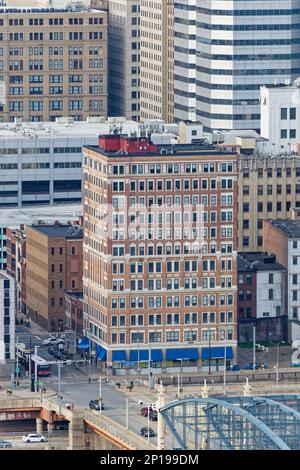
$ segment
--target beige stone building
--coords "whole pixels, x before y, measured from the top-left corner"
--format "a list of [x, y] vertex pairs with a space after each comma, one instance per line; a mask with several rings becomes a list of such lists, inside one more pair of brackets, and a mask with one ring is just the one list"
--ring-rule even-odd
[[9, 10], [4, 8], [0, 15], [0, 80], [3, 84], [0, 108], [0, 122], [14, 121], [15, 117], [27, 122], [55, 121], [55, 117], [71, 116], [76, 120], [83, 120], [89, 116], [107, 116], [107, 10], [103, 9], [82, 9], [76, 12], [69, 9], [49, 11], [36, 9], [30, 12], [28, 8]]
[[174, 0], [141, 0], [141, 24], [140, 28], [141, 40], [141, 50], [140, 54], [141, 58], [140, 70], [141, 70], [140, 87], [141, 105], [140, 103], [141, 114], [141, 121], [148, 119], [162, 119], [168, 122], [173, 122], [173, 66], [174, 62], [173, 39], [174, 11]]
[[[238, 231], [239, 251], [263, 251], [263, 220], [272, 219], [286, 219], [291, 217], [291, 211], [300, 207], [300, 156], [290, 155], [274, 157], [261, 157], [253, 155], [239, 155], [238, 162], [239, 196], [238, 202], [239, 206]], [[299, 213], [296, 209], [295, 214]]]
[[26, 264], [27, 262], [26, 275], [27, 311], [30, 317], [40, 325], [49, 331], [54, 331], [62, 330], [65, 325], [65, 300], [64, 296], [66, 291], [78, 291], [82, 290], [82, 246], [83, 234], [82, 227], [77, 225], [65, 225], [57, 223], [53, 225], [35, 225], [26, 227]]

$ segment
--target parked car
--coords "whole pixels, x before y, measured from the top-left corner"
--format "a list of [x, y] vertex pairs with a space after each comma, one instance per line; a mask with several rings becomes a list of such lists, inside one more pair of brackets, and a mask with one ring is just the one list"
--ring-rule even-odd
[[64, 421], [60, 422], [57, 422], [55, 425], [55, 430], [68, 430], [68, 422]]
[[248, 365], [243, 368], [246, 370], [258, 370], [259, 368], [259, 364], [257, 363], [255, 363], [255, 367], [253, 367], [253, 363], [249, 363]]
[[2, 440], [0, 440], [0, 448], [10, 448], [12, 447], [12, 443], [8, 441]]
[[[92, 409], [99, 411], [100, 409], [100, 401], [98, 400], [91, 400], [89, 403], [89, 408]], [[104, 406], [102, 402], [101, 403], [101, 410], [104, 410]]]
[[25, 442], [28, 443], [39, 442], [47, 442], [47, 438], [43, 436], [37, 434], [31, 433], [33, 434], [24, 435], [22, 439], [24, 443]]
[[236, 365], [231, 365], [226, 367], [226, 370], [229, 371], [240, 371], [241, 369], [240, 365], [238, 364], [234, 364]]
[[140, 429], [140, 434], [145, 437], [148, 437], [149, 434], [149, 437], [155, 437], [155, 434], [152, 428], [151, 428], [144, 427]]
[[291, 363], [287, 366], [292, 367], [300, 367], [300, 362], [298, 363]]

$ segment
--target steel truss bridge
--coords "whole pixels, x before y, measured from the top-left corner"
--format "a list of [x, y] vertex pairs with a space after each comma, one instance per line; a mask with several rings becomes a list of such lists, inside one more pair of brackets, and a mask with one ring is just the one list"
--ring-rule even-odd
[[171, 434], [173, 442], [173, 448], [201, 450], [291, 450], [300, 449], [300, 395], [279, 395], [266, 397], [260, 396], [250, 396], [206, 398], [197, 397], [185, 398], [162, 407], [160, 411], [164, 423]]

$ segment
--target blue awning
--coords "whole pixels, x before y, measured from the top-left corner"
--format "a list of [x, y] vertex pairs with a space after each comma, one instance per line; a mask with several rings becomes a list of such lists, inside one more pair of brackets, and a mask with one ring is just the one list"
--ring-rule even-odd
[[[222, 358], [222, 360], [225, 356], [225, 347], [212, 347], [210, 348], [202, 348], [202, 360], [213, 359], [218, 359]], [[227, 346], [229, 347], [226, 347], [226, 359], [232, 359], [233, 357], [233, 350], [231, 346]]]
[[126, 352], [125, 350], [122, 350], [118, 351], [112, 351], [112, 362], [126, 361]]
[[196, 348], [186, 348], [182, 349], [167, 349], [166, 352], [166, 360], [169, 361], [178, 361], [182, 359], [183, 360], [197, 360], [198, 358], [198, 349]]
[[[139, 362], [145, 361], [149, 361], [149, 349], [145, 350], [131, 350], [130, 353], [130, 361], [132, 362], [136, 362], [141, 361]], [[151, 349], [151, 361], [157, 361], [161, 362], [163, 359], [162, 350], [160, 349]]]
[[79, 349], [89, 349], [89, 338], [85, 336], [85, 337], [82, 338], [78, 346]]
[[96, 359], [103, 361], [107, 360], [106, 359], [106, 353], [107, 353], [105, 349], [99, 345], [98, 345], [96, 349]]

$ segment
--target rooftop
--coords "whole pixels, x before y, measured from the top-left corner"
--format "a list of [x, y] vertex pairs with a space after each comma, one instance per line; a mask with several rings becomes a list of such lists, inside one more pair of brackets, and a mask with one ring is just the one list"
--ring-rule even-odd
[[131, 156], [144, 156], [148, 157], [155, 156], [180, 156], [203, 155], [207, 156], [212, 155], [235, 155], [234, 152], [221, 151], [213, 145], [208, 143], [205, 139], [201, 139], [200, 142], [195, 143], [181, 144], [172, 143], [154, 144], [150, 133], [145, 132], [144, 135], [139, 135], [133, 134], [129, 136], [123, 133], [117, 131], [109, 134], [99, 134], [99, 142], [97, 146], [91, 145], [85, 145], [84, 147], [96, 152], [110, 157]]
[[14, 229], [15, 228], [19, 228], [21, 224], [25, 225], [38, 224], [42, 221], [46, 223], [53, 223], [57, 220], [63, 223], [67, 223], [69, 221], [73, 221], [78, 220], [79, 216], [83, 214], [83, 209], [81, 204], [68, 204], [69, 205], [37, 206], [22, 208], [0, 208], [0, 227], [6, 228], [7, 227]]
[[63, 224], [57, 223], [58, 224], [47, 225], [41, 224], [43, 225], [32, 225], [32, 228], [37, 231], [42, 233], [48, 237], [52, 238], [56, 237], [60, 237], [68, 239], [83, 239], [83, 227], [78, 225]]
[[274, 226], [286, 234], [287, 234], [288, 238], [300, 238], [300, 220], [284, 219], [279, 219], [275, 220], [270, 220], [269, 222]]
[[246, 252], [242, 253], [238, 253], [238, 271], [249, 271], [249, 272], [268, 271], [283, 270], [285, 269], [281, 264], [276, 261], [276, 256], [272, 254], [272, 256], [265, 252]]
[[117, 118], [115, 122], [110, 120], [106, 121], [101, 117], [95, 118], [89, 118], [85, 121], [74, 121], [69, 118], [58, 118], [57, 122], [27, 123], [23, 122], [7, 123], [0, 123], [0, 147], [4, 146], [7, 147], [7, 140], [12, 139], [19, 139], [28, 141], [27, 143], [31, 145], [37, 141], [34, 140], [43, 138], [47, 139], [66, 138], [95, 138], [96, 143], [98, 134], [105, 134], [109, 133], [114, 125], [122, 126], [123, 132], [129, 134], [137, 130], [139, 124], [133, 121], [127, 121], [122, 118]]

